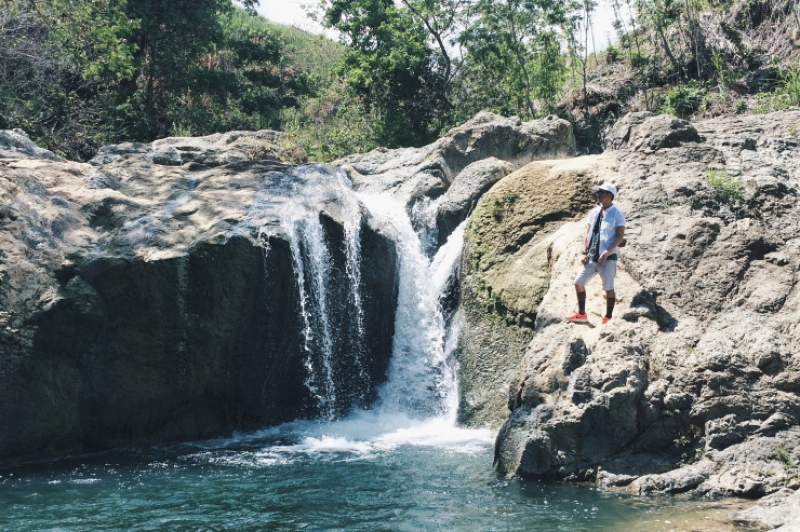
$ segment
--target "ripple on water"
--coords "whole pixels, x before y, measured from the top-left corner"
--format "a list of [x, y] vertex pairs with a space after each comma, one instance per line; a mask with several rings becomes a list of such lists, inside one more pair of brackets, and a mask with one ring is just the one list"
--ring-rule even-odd
[[730, 532], [740, 530], [727, 520], [727, 514], [743, 505], [736, 501], [717, 503], [684, 501], [677, 498], [642, 498], [600, 491], [585, 485], [498, 479], [491, 469], [493, 454], [490, 433], [460, 429], [436, 432], [426, 424], [409, 422], [383, 432], [379, 420], [366, 417], [343, 424], [297, 423], [260, 433], [141, 452], [123, 452], [70, 461], [23, 468], [0, 476], [0, 530], [30, 531], [139, 530], [256, 530], [439, 531], [569, 531], [658, 532], [677, 531]]

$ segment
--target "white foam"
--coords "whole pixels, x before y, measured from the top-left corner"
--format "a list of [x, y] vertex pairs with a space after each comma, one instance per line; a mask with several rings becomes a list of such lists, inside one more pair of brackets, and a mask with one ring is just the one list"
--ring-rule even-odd
[[494, 444], [492, 433], [489, 429], [457, 428], [449, 417], [438, 417], [425, 420], [415, 420], [402, 413], [384, 414], [374, 411], [358, 411], [346, 419], [322, 423], [314, 421], [296, 421], [253, 434], [240, 436], [224, 441], [217, 440], [205, 442], [206, 449], [232, 449], [265, 440], [291, 441], [291, 443], [268, 444], [257, 451], [216, 451], [210, 450], [193, 454], [189, 458], [198, 461], [226, 465], [274, 466], [312, 459], [316, 461], [349, 461], [371, 459], [378, 455], [389, 453], [403, 447], [425, 447], [445, 450], [457, 453], [470, 453], [483, 452]]

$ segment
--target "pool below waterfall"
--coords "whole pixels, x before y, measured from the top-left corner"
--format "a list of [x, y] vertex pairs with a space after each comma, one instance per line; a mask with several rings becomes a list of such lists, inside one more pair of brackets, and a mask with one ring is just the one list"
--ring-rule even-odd
[[671, 497], [637, 497], [599, 490], [590, 485], [501, 479], [492, 471], [492, 436], [488, 431], [453, 428], [444, 420], [417, 422], [401, 418], [386, 418], [367, 411], [338, 422], [297, 422], [255, 434], [144, 450], [119, 451], [0, 471], [0, 530], [31, 531], [82, 531], [117, 530], [140, 531], [521, 531], [737, 531], [726, 516], [742, 504], [734, 501], [694, 502]]

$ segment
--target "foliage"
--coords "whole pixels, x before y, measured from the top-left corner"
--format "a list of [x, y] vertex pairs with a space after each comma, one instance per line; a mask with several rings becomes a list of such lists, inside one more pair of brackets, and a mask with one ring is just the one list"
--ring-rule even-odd
[[[421, 146], [482, 110], [529, 119], [555, 112], [572, 121], [583, 145], [598, 143], [613, 117], [592, 115], [588, 84], [616, 80], [617, 99], [631, 109], [656, 109], [684, 117], [725, 108], [740, 113], [748, 110], [746, 91], [773, 91], [755, 96], [754, 112], [769, 112], [800, 104], [800, 66], [792, 68], [757, 55], [747, 33], [763, 22], [775, 27], [799, 16], [796, 3], [724, 5], [706, 0], [612, 0], [618, 40], [607, 48], [604, 62], [588, 53], [596, 0], [323, 0], [324, 22], [342, 34], [342, 44], [271, 23], [248, 11], [257, 0], [244, 0], [239, 8], [227, 0], [0, 0], [0, 128], [23, 127], [38, 142], [69, 158], [89, 159], [100, 145], [127, 140], [146, 141], [170, 135], [201, 135], [231, 129], [284, 129], [289, 140], [304, 149], [312, 159], [324, 161], [379, 146]], [[741, 83], [746, 69], [758, 66], [759, 72]]]
[[552, 110], [563, 86], [566, 67], [557, 29], [566, 27], [569, 21], [568, 10], [575, 7], [569, 3], [550, 0], [478, 0], [475, 7], [476, 19], [460, 36], [459, 41], [467, 51], [467, 65], [473, 82], [488, 90], [481, 105], [505, 114], [512, 109], [521, 115], [530, 118], [539, 115], [535, 100], [541, 100], [545, 109]]
[[[22, 127], [36, 140], [61, 154], [78, 156], [91, 153], [91, 146], [100, 135], [101, 122], [96, 103], [105, 93], [107, 84], [114, 84], [131, 77], [135, 46], [126, 41], [137, 24], [124, 16], [125, 0], [86, 0], [82, 2], [27, 0], [3, 0], [0, 17], [0, 127]], [[105, 16], [107, 22], [98, 26], [95, 18]]]
[[377, 142], [388, 147], [421, 145], [432, 142], [439, 134], [452, 107], [446, 95], [445, 61], [441, 53], [429, 46], [428, 33], [422, 23], [414, 17], [410, 10], [396, 7], [391, 0], [333, 0], [328, 7], [325, 17], [326, 24], [340, 31], [349, 46], [340, 70], [350, 90], [363, 101]]
[[[65, 156], [87, 160], [101, 144], [128, 140], [147, 141], [174, 134], [203, 134], [232, 129], [279, 128], [282, 108], [295, 107], [315, 89], [310, 76], [287, 65], [281, 42], [262, 20], [224, 0], [1, 0], [4, 8], [0, 16], [0, 127], [22, 127], [36, 140]], [[254, 0], [248, 0], [242, 4], [252, 8]]]
[[661, 110], [668, 114], [672, 114], [681, 118], [687, 118], [698, 112], [704, 105], [706, 101], [707, 90], [700, 84], [694, 80], [690, 80], [690, 82], [684, 85], [676, 86], [667, 93], [665, 104]]
[[291, 144], [304, 150], [312, 161], [330, 161], [352, 153], [368, 151], [378, 147], [373, 139], [364, 119], [359, 101], [344, 86], [340, 81], [329, 86], [328, 90], [317, 97], [305, 98], [298, 108], [287, 108], [282, 113], [282, 124]]
[[795, 464], [790, 453], [787, 449], [784, 443], [780, 443], [776, 445], [774, 451], [774, 455], [776, 459], [780, 462], [786, 471], [788, 471], [794, 468]]
[[174, 124], [193, 124], [192, 133], [201, 134], [237, 127], [267, 127], [278, 125], [275, 108], [295, 103], [287, 93], [304, 90], [304, 80], [284, 71], [278, 41], [268, 33], [237, 24], [233, 6], [228, 0], [128, 0], [127, 14], [140, 23], [130, 39], [136, 45], [134, 79], [129, 84], [120, 84], [116, 93], [116, 105], [109, 106], [106, 120], [127, 137], [149, 140], [168, 135]]
[[720, 196], [723, 203], [732, 204], [741, 201], [744, 195], [744, 185], [740, 179], [734, 177], [723, 171], [715, 169], [708, 169], [705, 178], [706, 183], [715, 190]]
[[612, 44], [610, 44], [606, 49], [606, 62], [610, 64], [615, 63], [619, 61], [621, 57], [621, 53], [619, 49]]
[[796, 68], [790, 68], [783, 70], [777, 70], [774, 75], [776, 79], [775, 87], [773, 91], [760, 93], [755, 95], [756, 103], [753, 109], [755, 113], [768, 113], [782, 110], [793, 105], [800, 105], [800, 65]]
[[797, 68], [789, 68], [782, 72], [780, 76], [780, 90], [786, 97], [790, 105], [800, 106], [800, 63]]

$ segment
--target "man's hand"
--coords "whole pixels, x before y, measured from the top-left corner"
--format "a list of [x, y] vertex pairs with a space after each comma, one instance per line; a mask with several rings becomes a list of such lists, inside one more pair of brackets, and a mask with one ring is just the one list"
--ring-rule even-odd
[[588, 261], [588, 254], [584, 254], [582, 259], [581, 262], [581, 263], [585, 265]]
[[600, 265], [604, 265], [607, 259], [608, 255], [609, 255], [608, 250], [605, 250], [598, 258], [598, 262]]

